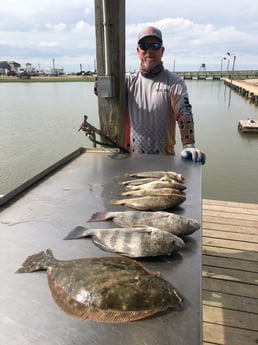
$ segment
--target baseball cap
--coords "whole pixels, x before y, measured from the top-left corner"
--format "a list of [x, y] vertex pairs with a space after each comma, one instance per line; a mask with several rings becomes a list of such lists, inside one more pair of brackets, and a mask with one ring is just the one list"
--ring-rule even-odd
[[147, 37], [153, 37], [157, 38], [162, 44], [162, 35], [161, 31], [157, 28], [152, 26], [150, 26], [143, 29], [143, 30], [139, 32], [138, 39], [138, 43], [143, 39]]

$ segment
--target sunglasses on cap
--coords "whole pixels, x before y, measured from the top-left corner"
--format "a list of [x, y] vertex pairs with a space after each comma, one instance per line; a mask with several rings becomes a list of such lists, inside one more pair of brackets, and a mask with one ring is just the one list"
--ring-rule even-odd
[[151, 49], [156, 51], [160, 49], [162, 46], [162, 44], [157, 42], [155, 43], [140, 42], [138, 45], [138, 46], [141, 50], [146, 51], [151, 48]]

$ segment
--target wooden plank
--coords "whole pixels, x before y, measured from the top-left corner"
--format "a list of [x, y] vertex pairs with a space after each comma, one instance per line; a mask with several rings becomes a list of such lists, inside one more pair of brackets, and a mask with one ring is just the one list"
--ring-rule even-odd
[[232, 232], [226, 232], [219, 230], [220, 231], [215, 230], [203, 229], [203, 236], [213, 238], [217, 238], [231, 240], [243, 242], [258, 243], [258, 232], [256, 236], [256, 234], [251, 234]]
[[203, 307], [203, 321], [209, 322], [211, 319], [213, 323], [220, 324], [226, 326], [236, 327], [248, 330], [258, 331], [258, 314], [233, 310], [205, 305]]
[[207, 214], [202, 217], [205, 217], [205, 222], [209, 222], [222, 224], [226, 224], [237, 226], [235, 227], [241, 226], [252, 227], [256, 227], [257, 222], [252, 220], [246, 219], [237, 219], [227, 218], [215, 217], [213, 213], [212, 212], [209, 214]]
[[251, 272], [244, 272], [239, 270], [233, 269], [203, 265], [202, 272], [203, 277], [210, 277], [216, 279], [220, 279], [229, 281], [244, 282], [242, 283], [253, 285], [257, 287], [257, 297], [258, 295], [258, 277], [257, 273]]
[[253, 272], [257, 272], [258, 274], [258, 267], [257, 262], [246, 260], [232, 258], [218, 257], [220, 256], [210, 255], [203, 255], [202, 257], [202, 261], [203, 265], [210, 266], [214, 266], [224, 268], [233, 269], [237, 269], [241, 271]]
[[217, 200], [207, 199], [203, 199], [203, 201], [202, 206], [204, 207], [202, 208], [211, 206], [212, 208], [215, 204], [216, 205], [224, 207], [226, 206], [233, 207], [241, 209], [246, 208], [250, 208], [256, 210], [258, 210], [258, 204], [254, 203], [244, 203], [228, 201]]
[[205, 213], [203, 211], [203, 216], [211, 216], [219, 218], [223, 218], [232, 219], [246, 220], [258, 222], [258, 214], [251, 213], [249, 214], [244, 214], [240, 212], [227, 212], [219, 210], [218, 211], [212, 210], [206, 210]]
[[213, 291], [214, 292], [218, 292], [235, 295], [240, 296], [257, 299], [258, 293], [258, 286], [245, 284], [246, 283], [217, 279], [212, 279], [208, 277], [203, 277], [202, 280], [202, 288], [205, 290]]
[[221, 292], [215, 292], [207, 290], [203, 290], [202, 296], [203, 298], [203, 305], [209, 305], [211, 306], [224, 308], [228, 309], [242, 311], [257, 314], [258, 312], [258, 299], [241, 296], [234, 295]]
[[216, 238], [206, 237], [203, 236], [203, 245], [207, 246], [209, 245], [214, 247], [218, 247], [234, 249], [242, 251], [247, 251], [252, 252], [252, 253], [256, 259], [257, 262], [258, 260], [258, 244], [256, 243], [245, 242], [235, 241], [231, 241], [223, 239]]
[[214, 205], [209, 205], [209, 207], [205, 206], [204, 205], [202, 209], [204, 213], [212, 211], [213, 212], [221, 212], [226, 213], [232, 215], [236, 214], [240, 214], [244, 216], [252, 215], [257, 216], [258, 214], [258, 210], [252, 208], [238, 207], [228, 207], [230, 206], [224, 207], [222, 209], [222, 207]]
[[257, 340], [258, 336], [256, 331], [252, 331], [221, 325], [219, 325], [207, 322], [203, 322], [203, 340], [209, 343], [232, 345], [253, 345], [257, 344]]
[[228, 248], [223, 248], [215, 246], [207, 245], [203, 245], [203, 254], [215, 256], [216, 255], [220, 257], [231, 258], [246, 260], [251, 261], [257, 263], [258, 259], [258, 254], [256, 253]]
[[204, 221], [203, 219], [202, 228], [203, 232], [204, 231], [207, 229], [212, 230], [216, 230], [225, 232], [230, 232], [241, 233], [252, 234], [257, 235], [258, 231], [258, 225], [256, 226], [250, 226], [240, 225], [236, 226], [231, 224], [225, 224], [213, 222], [213, 219], [210, 219], [210, 221], [207, 220], [207, 217]]

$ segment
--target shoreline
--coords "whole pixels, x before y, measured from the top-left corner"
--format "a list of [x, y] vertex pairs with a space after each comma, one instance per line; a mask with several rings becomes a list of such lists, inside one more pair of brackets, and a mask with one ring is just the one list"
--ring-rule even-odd
[[0, 83], [14, 83], [21, 82], [25, 83], [36, 82], [93, 82], [96, 80], [96, 76], [78, 76], [72, 75], [70, 76], [42, 76], [30, 77], [29, 79], [21, 78], [20, 78], [16, 76], [0, 76]]

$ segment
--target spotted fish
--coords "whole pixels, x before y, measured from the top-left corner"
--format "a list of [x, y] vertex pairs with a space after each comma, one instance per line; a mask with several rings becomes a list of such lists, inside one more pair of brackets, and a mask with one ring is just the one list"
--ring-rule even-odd
[[130, 208], [138, 210], [148, 210], [155, 211], [168, 209], [178, 205], [184, 201], [185, 201], [185, 196], [179, 194], [165, 195], [161, 194], [163, 195], [149, 195], [140, 197], [124, 199], [116, 200], [112, 200], [109, 202], [113, 205], [124, 205]]
[[88, 229], [82, 226], [78, 226], [70, 232], [64, 239], [77, 239], [87, 237], [91, 237], [93, 242], [102, 249], [135, 258], [153, 256], [170, 255], [174, 252], [184, 247], [185, 243], [180, 237], [159, 229], [152, 227], [143, 227], [119, 228], [97, 229]]
[[184, 236], [189, 235], [200, 229], [200, 225], [198, 221], [192, 218], [187, 217], [164, 211], [158, 211], [154, 212], [146, 211], [115, 211], [113, 212], [97, 212], [92, 215], [88, 222], [98, 222], [111, 220], [117, 225], [122, 227], [143, 226], [141, 225], [155, 227], [160, 229], [174, 234], [178, 236]]
[[125, 196], [131, 196], [136, 197], [140, 196], [153, 195], [151, 196], [158, 195], [171, 195], [171, 196], [176, 194], [181, 196], [178, 200], [179, 203], [183, 202], [186, 198], [185, 194], [181, 194], [184, 193], [177, 189], [171, 188], [154, 188], [152, 189], [144, 189], [128, 190], [124, 192], [120, 193], [120, 195]]
[[139, 172], [126, 174], [126, 176], [134, 177], [147, 178], [161, 178], [167, 176], [171, 179], [178, 180], [176, 181], [183, 182], [185, 179], [183, 175], [173, 171], [147, 171], [145, 172]]
[[47, 270], [48, 283], [53, 297], [58, 306], [65, 312], [74, 317], [85, 320], [93, 320], [101, 322], [119, 323], [128, 322], [148, 317], [169, 308], [176, 307], [182, 303], [182, 298], [176, 290], [170, 283], [149, 270], [139, 263], [134, 260], [124, 257], [119, 256], [113, 257], [100, 257], [61, 261], [54, 258], [52, 251], [49, 249], [45, 252], [41, 252], [28, 257], [16, 273], [26, 273], [41, 270]]
[[186, 189], [186, 185], [180, 182], [178, 182], [174, 180], [168, 179], [170, 180], [164, 179], [165, 180], [159, 179], [155, 180], [157, 181], [148, 182], [143, 184], [137, 185], [127, 185], [126, 188], [128, 190], [148, 189], [163, 188], [170, 188], [177, 189], [182, 191]]

